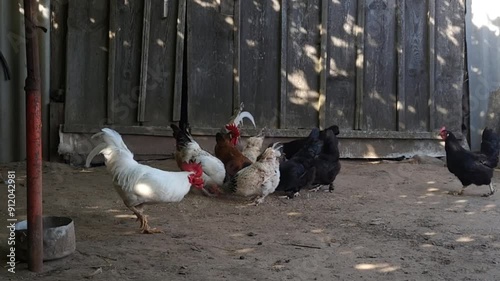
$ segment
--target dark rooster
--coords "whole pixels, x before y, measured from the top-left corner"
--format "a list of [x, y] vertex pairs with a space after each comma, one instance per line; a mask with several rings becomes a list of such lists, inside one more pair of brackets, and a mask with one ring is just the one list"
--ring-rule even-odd
[[305, 140], [306, 140], [302, 148], [297, 152], [288, 160], [280, 164], [280, 181], [276, 190], [286, 192], [288, 198], [292, 198], [298, 196], [299, 192], [302, 188], [311, 186], [315, 177], [315, 173], [314, 162], [321, 150], [323, 142], [319, 139], [320, 133], [319, 129], [314, 128]]
[[[308, 139], [309, 138], [302, 138], [300, 139], [295, 140], [285, 143], [283, 143], [283, 152], [286, 158], [286, 159], [290, 159], [307, 143]], [[319, 139], [322, 140], [325, 138], [326, 131], [330, 130], [335, 134], [333, 135], [337, 135], [339, 134], [339, 130], [338, 126], [334, 125], [333, 125], [319, 132]], [[270, 143], [269, 147], [272, 145]]]
[[452, 132], [447, 131], [444, 126], [440, 132], [440, 136], [445, 142], [446, 158], [448, 170], [456, 176], [462, 182], [463, 188], [456, 195], [462, 195], [466, 187], [472, 184], [478, 185], [489, 185], [490, 193], [484, 194], [485, 197], [492, 195], [495, 191], [491, 180], [493, 176], [494, 168], [498, 165], [499, 141], [499, 137], [491, 129], [485, 128], [482, 135], [481, 152], [479, 153], [470, 152], [463, 148]]
[[[322, 185], [329, 185], [329, 190], [331, 193], [334, 189], [333, 183], [341, 169], [341, 165], [339, 160], [340, 156], [338, 145], [338, 140], [336, 134], [334, 130], [327, 129], [325, 132], [322, 149], [319, 155], [314, 161], [315, 174], [315, 178], [312, 185], [320, 185], [311, 191], [318, 191]], [[338, 129], [337, 132], [338, 135]]]

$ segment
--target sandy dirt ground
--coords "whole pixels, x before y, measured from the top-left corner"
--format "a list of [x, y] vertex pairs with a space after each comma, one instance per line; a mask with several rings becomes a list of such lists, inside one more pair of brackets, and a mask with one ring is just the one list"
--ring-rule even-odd
[[[488, 186], [470, 186], [463, 196], [448, 195], [448, 191], [459, 191], [460, 183], [440, 162], [423, 164], [356, 161], [342, 161], [343, 168], [336, 181], [334, 193], [301, 191], [301, 196], [292, 200], [281, 199], [273, 193], [261, 206], [248, 206], [246, 201], [230, 198], [210, 198], [190, 193], [181, 203], [150, 206], [146, 208], [151, 226], [163, 229], [165, 234], [139, 234], [139, 225], [113, 189], [110, 176], [103, 166], [84, 170], [59, 163], [45, 163], [43, 176], [44, 188], [44, 215], [67, 216], [74, 220], [77, 240], [77, 252], [65, 258], [45, 263], [43, 273], [36, 274], [28, 271], [25, 263], [17, 264], [15, 274], [8, 273], [5, 266], [8, 233], [5, 227], [1, 227], [1, 240], [2, 280], [268, 280], [500, 280], [500, 234], [499, 211], [500, 193], [486, 199], [480, 196], [488, 191]], [[25, 163], [13, 163], [0, 166], [4, 178], [7, 170], [15, 170], [18, 178], [16, 209], [19, 220], [26, 216]], [[6, 224], [6, 186], [2, 184], [0, 219]], [[173, 160], [146, 162], [162, 169], [177, 170]], [[496, 170], [495, 181], [499, 182], [500, 174]]]

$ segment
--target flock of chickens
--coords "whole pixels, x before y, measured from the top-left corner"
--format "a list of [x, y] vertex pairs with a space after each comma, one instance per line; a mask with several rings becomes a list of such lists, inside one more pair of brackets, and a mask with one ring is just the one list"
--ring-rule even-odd
[[[317, 191], [323, 186], [328, 186], [331, 193], [333, 189], [333, 183], [341, 168], [337, 136], [339, 132], [338, 126], [334, 125], [324, 130], [313, 128], [307, 137], [284, 143], [273, 143], [263, 150], [264, 128], [258, 135], [248, 138], [244, 144], [240, 137], [240, 126], [246, 117], [255, 125], [252, 115], [241, 107], [216, 136], [214, 155], [203, 149], [193, 138], [188, 124], [171, 125], [176, 142], [175, 158], [180, 171], [165, 171], [138, 163], [117, 132], [105, 127], [91, 138], [100, 140], [99, 144], [89, 153], [86, 163], [87, 168], [98, 153], [104, 155], [106, 168], [112, 174], [114, 187], [128, 208], [137, 216], [142, 233], [157, 233], [163, 231], [149, 226], [147, 218], [143, 213], [143, 205], [167, 202], [180, 202], [192, 187], [211, 197], [225, 194], [232, 194], [252, 199], [255, 205], [261, 204], [268, 195], [276, 191], [284, 192], [287, 198], [295, 198], [301, 189], [306, 188]], [[489, 195], [495, 192], [491, 180], [494, 169], [498, 163], [499, 137], [490, 129], [484, 129], [481, 152], [473, 153], [463, 148], [454, 135], [443, 127], [440, 134], [445, 141], [448, 170], [457, 176], [464, 186], [458, 195], [463, 193], [464, 188], [471, 184], [491, 186]]]

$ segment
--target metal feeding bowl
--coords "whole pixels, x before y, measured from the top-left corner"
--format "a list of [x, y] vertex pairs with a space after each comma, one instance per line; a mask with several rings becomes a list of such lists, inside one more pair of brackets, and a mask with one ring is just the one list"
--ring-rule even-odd
[[[76, 248], [74, 224], [72, 219], [67, 217], [45, 216], [47, 217], [43, 217], [43, 260], [46, 261], [58, 259], [65, 257], [74, 252]], [[27, 261], [28, 257], [28, 239], [27, 220], [16, 223], [15, 231], [16, 237], [16, 257], [22, 261]]]

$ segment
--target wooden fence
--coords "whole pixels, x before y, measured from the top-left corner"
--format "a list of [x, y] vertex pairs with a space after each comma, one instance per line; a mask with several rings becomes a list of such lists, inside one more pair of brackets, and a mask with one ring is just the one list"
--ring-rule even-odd
[[63, 90], [65, 99], [64, 133], [91, 133], [103, 126], [113, 126], [123, 133], [146, 135], [170, 135], [169, 123], [180, 119], [182, 92], [187, 92], [187, 113], [194, 134], [211, 136], [218, 130], [241, 102], [254, 114], [258, 127], [267, 127], [273, 137], [294, 137], [306, 135], [311, 127], [338, 124], [341, 128], [341, 143], [345, 157], [389, 157], [399, 154], [442, 154], [442, 148], [436, 140], [436, 130], [444, 125], [458, 132], [462, 123], [462, 99], [464, 95], [464, 0], [280, 0], [151, 0], [97, 1], [83, 0], [57, 1], [53, 2], [54, 22], [58, 27], [53, 33], [53, 50], [51, 87], [53, 91]]

